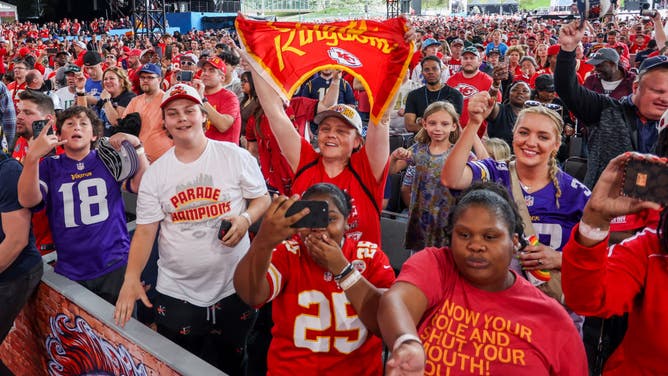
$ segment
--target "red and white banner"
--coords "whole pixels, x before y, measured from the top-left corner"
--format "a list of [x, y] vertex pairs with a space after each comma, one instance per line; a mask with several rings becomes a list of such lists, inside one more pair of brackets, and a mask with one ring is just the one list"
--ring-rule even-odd
[[322, 69], [340, 69], [348, 72], [360, 80], [368, 93], [371, 106], [370, 118], [376, 124], [387, 108], [399, 88], [406, 73], [414, 51], [413, 42], [409, 43], [404, 40], [404, 35], [407, 30], [406, 19], [396, 18], [384, 21], [358, 20], [317, 24], [313, 23], [278, 22], [252, 20], [239, 15], [236, 20], [236, 28], [242, 46], [251, 58], [250, 64], [270, 83], [285, 100], [289, 99], [301, 85], [305, 81]]

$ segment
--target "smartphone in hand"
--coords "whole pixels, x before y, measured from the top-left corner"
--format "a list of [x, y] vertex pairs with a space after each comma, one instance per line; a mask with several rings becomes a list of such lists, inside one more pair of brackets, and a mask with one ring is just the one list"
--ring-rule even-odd
[[177, 80], [183, 82], [191, 82], [193, 79], [193, 73], [192, 71], [188, 71], [182, 70], [177, 75]]
[[[48, 126], [49, 120], [37, 120], [32, 123], [33, 139], [34, 139], [38, 138], [44, 127]], [[53, 130], [50, 126], [47, 132], [48, 136], [49, 135], [53, 134]]]
[[229, 220], [223, 219], [222, 218], [221, 223], [218, 232], [218, 239], [222, 241], [223, 238], [229, 230], [231, 228], [232, 224]]
[[289, 217], [299, 212], [305, 208], [309, 208], [310, 210], [309, 214], [302, 218], [291, 226], [293, 228], [326, 228], [329, 222], [328, 209], [328, 203], [324, 201], [298, 200], [286, 211], [285, 217]]
[[664, 205], [668, 204], [668, 162], [664, 159], [658, 159], [633, 158], [627, 161], [625, 168], [624, 179], [622, 187], [622, 194], [631, 197], [646, 201], [650, 201]]

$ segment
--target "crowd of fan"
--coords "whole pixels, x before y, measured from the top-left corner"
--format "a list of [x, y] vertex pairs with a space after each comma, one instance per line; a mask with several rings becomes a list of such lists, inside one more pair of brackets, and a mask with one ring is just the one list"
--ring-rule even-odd
[[[636, 366], [650, 373], [665, 372], [660, 356], [642, 354], [642, 341], [651, 342], [661, 355], [668, 353], [657, 337], [666, 326], [644, 309], [666, 312], [659, 292], [649, 291], [642, 280], [658, 283], [666, 279], [665, 266], [648, 266], [636, 253], [665, 256], [665, 213], [656, 204], [619, 197], [618, 186], [631, 151], [666, 156], [665, 118], [668, 113], [668, 46], [660, 13], [652, 17], [609, 18], [584, 25], [539, 17], [493, 16], [414, 18], [407, 37], [415, 40], [416, 52], [387, 117], [372, 125], [370, 99], [359, 77], [328, 68], [307, 79], [288, 104], [284, 103], [235, 41], [235, 33], [223, 30], [195, 31], [153, 39], [107, 35], [112, 28], [128, 27], [128, 20], [0, 25], [0, 111], [2, 148], [23, 166], [0, 160], [3, 176], [2, 205], [3, 244], [18, 244], [12, 259], [0, 258], [1, 289], [23, 291], [16, 310], [0, 316], [1, 339], [43, 272], [31, 239], [42, 253], [58, 251], [57, 271], [115, 304], [115, 320], [122, 325], [132, 316], [138, 299], [152, 309], [138, 317], [170, 339], [231, 374], [316, 374], [348, 370], [355, 362], [355, 374], [382, 374], [382, 338], [392, 351], [387, 374], [445, 374], [448, 361], [446, 338], [459, 340], [459, 372], [476, 373], [475, 361], [490, 362], [493, 374], [599, 374], [604, 353], [597, 345], [600, 332], [592, 318], [629, 313], [630, 332], [605, 370], [625, 375]], [[381, 210], [408, 213], [404, 248], [413, 254], [396, 279], [381, 248]], [[290, 194], [329, 203], [327, 228], [296, 231], [291, 226], [307, 212], [286, 216], [286, 209], [297, 199]], [[481, 355], [474, 335], [499, 319], [505, 323], [497, 331], [511, 336], [512, 357], [505, 361]], [[137, 228], [132, 236], [126, 231], [121, 189], [138, 193]], [[155, 242], [159, 254], [157, 291], [144, 286], [140, 278]], [[456, 309], [486, 317], [463, 328]], [[586, 174], [568, 171], [572, 159], [586, 160]], [[30, 288], [16, 286], [17, 275], [30, 275]], [[251, 242], [248, 230], [263, 217], [262, 224]], [[557, 285], [535, 279], [547, 270]], [[41, 131], [32, 125], [41, 119], [48, 125]], [[458, 334], [442, 322], [458, 322]], [[28, 246], [15, 239], [23, 232]]]

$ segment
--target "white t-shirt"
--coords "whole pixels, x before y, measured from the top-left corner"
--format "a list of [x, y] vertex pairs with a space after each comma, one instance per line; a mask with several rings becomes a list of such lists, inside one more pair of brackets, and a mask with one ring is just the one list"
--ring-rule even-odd
[[196, 306], [207, 307], [234, 293], [233, 276], [236, 266], [249, 248], [250, 242], [247, 234], [234, 248], [225, 247], [217, 237], [218, 231], [222, 218], [238, 215], [246, 211], [246, 200], [261, 197], [267, 193], [266, 184], [255, 159], [249, 152], [231, 143], [209, 140], [206, 149], [196, 161], [184, 164], [176, 158], [173, 147], [151, 165], [143, 175], [137, 202], [137, 224], [146, 224], [160, 222], [157, 291], [171, 297], [184, 300]]
[[[417, 64], [414, 69], [410, 77], [412, 81], [420, 83], [424, 85], [426, 83], [422, 74], [422, 64]], [[440, 62], [441, 74], [441, 83], [446, 83], [450, 76], [450, 72], [447, 66]]]
[[404, 117], [399, 115], [399, 109], [405, 109], [406, 100], [409, 93], [423, 85], [409, 79], [403, 82], [398, 91], [394, 105], [391, 109], [390, 116], [390, 135], [405, 133], [407, 132], [404, 121]]
[[60, 99], [60, 101], [63, 110], [73, 106], [76, 100], [75, 93], [70, 92], [68, 87], [67, 86], [57, 90], [55, 93]]

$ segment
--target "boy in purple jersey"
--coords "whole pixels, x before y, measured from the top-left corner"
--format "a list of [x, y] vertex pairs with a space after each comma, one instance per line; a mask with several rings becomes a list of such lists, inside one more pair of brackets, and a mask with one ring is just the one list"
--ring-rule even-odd
[[[58, 256], [55, 271], [81, 284], [111, 303], [115, 303], [122, 283], [129, 250], [129, 238], [126, 226], [124, 207], [121, 192], [122, 181], [117, 181], [93, 146], [101, 134], [101, 122], [89, 108], [74, 106], [61, 113], [56, 124], [56, 135], [46, 133], [50, 123], [30, 144], [30, 148], [24, 160], [25, 165], [19, 181], [19, 201], [26, 207], [45, 206]], [[118, 150], [124, 147], [126, 152], [136, 153], [134, 173], [126, 186], [136, 192], [143, 172], [148, 165], [138, 138], [129, 134], [117, 133], [109, 141]], [[64, 154], [46, 158], [39, 162], [52, 148], [63, 145]]]

